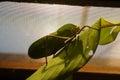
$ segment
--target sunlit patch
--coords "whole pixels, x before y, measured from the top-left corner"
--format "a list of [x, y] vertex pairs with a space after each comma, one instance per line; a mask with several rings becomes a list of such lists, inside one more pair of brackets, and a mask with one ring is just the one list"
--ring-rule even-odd
[[115, 28], [114, 26], [110, 32], [111, 35], [112, 33], [114, 30], [114, 28], [115, 30], [117, 26], [115, 26]]
[[90, 50], [88, 54], [90, 56], [94, 55], [93, 54], [93, 50]]
[[85, 47], [88, 48], [89, 48], [89, 46]]

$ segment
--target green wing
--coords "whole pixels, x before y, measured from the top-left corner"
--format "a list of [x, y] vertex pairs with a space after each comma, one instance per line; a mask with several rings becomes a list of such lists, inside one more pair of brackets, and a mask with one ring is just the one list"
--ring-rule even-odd
[[[47, 36], [45, 36], [36, 41], [29, 47], [28, 54], [31, 58], [40, 58], [54, 54], [65, 45], [64, 40], [65, 42], [66, 38], [60, 38], [63, 37], [70, 37], [76, 34], [76, 33], [79, 29], [80, 28], [75, 25], [71, 24], [67, 24], [65, 25], [64, 25], [61, 27], [55, 32]], [[46, 55], [46, 51], [47, 49], [47, 53]], [[46, 46], [47, 44], [47, 48]]]

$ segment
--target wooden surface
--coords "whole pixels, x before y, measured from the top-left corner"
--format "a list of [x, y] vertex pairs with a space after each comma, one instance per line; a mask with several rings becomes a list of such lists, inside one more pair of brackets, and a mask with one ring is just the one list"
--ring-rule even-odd
[[[39, 68], [39, 67], [43, 65], [45, 60], [43, 59], [36, 60], [30, 59], [27, 55], [23, 55], [9, 54], [0, 54], [0, 68], [13, 69], [28, 69], [35, 70]], [[118, 59], [113, 59], [113, 61], [108, 62], [107, 63], [108, 59], [99, 58], [95, 57], [97, 58], [92, 58], [84, 67], [79, 70], [81, 72], [86, 72], [97, 73], [101, 73], [116, 74], [120, 74], [120, 66], [119, 62], [120, 63]], [[112, 66], [111, 64], [112, 62]]]

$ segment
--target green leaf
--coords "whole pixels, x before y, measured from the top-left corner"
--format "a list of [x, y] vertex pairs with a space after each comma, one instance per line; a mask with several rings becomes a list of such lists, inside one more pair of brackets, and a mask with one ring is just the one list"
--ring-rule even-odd
[[102, 26], [101, 31], [99, 44], [102, 45], [103, 45], [113, 42], [116, 38], [120, 30], [120, 23], [113, 23], [102, 18], [101, 19], [101, 28]]
[[[61, 27], [55, 32], [54, 32], [51, 34], [47, 36], [45, 36], [36, 41], [29, 47], [28, 54], [31, 58], [40, 58], [48, 56], [54, 54], [60, 49], [64, 46], [65, 46], [65, 45], [64, 41], [70, 37], [76, 34], [76, 33], [79, 29], [80, 28], [72, 24], [67, 24], [65, 25], [64, 25]], [[47, 48], [46, 46], [47, 44]], [[46, 52], [47, 50], [47, 54]]]
[[[93, 28], [89, 28], [84, 30], [77, 36], [76, 35], [76, 39], [73, 40], [56, 55], [57, 56], [53, 58], [49, 61], [47, 66], [45, 65], [44, 65], [41, 67], [33, 74], [29, 77], [28, 76], [27, 80], [63, 80], [68, 79], [68, 77], [72, 75], [75, 71], [76, 72], [85, 65], [94, 54], [98, 45], [110, 43], [110, 42], [114, 41], [119, 31], [120, 31], [119, 24], [114, 24], [107, 21], [102, 18], [100, 18], [96, 23], [91, 26]], [[111, 28], [114, 28], [113, 31]], [[112, 30], [112, 32], [110, 31]], [[118, 27], [115, 27], [116, 26]]]
[[[90, 29], [85, 30], [82, 32], [81, 33], [77, 38], [65, 47], [65, 50], [64, 48], [61, 52], [60, 51], [58, 55], [48, 62], [48, 64], [46, 67], [45, 65], [39, 68], [32, 76], [27, 79], [28, 80], [60, 80], [58, 79], [63, 80], [68, 77], [86, 64], [91, 57], [95, 51], [97, 47], [99, 40], [100, 30], [98, 30], [93, 29], [89, 28]], [[99, 26], [92, 26], [95, 28], [97, 27], [99, 29]]]

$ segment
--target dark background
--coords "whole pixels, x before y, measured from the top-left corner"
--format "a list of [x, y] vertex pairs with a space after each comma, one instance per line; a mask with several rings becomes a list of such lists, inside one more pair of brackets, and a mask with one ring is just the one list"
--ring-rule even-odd
[[62, 4], [73, 5], [86, 6], [100, 6], [104, 7], [102, 6], [107, 7], [120, 7], [120, 0], [0, 0], [1, 1], [10, 1], [21, 2], [25, 2], [38, 3], [43, 3], [56, 4]]
[[[37, 70], [27, 70], [13, 69], [0, 69], [0, 80], [24, 80], [28, 77]], [[74, 73], [73, 80], [120, 80], [120, 75], [114, 74], [107, 74], [93, 73], [87, 73], [79, 72], [75, 74]]]

